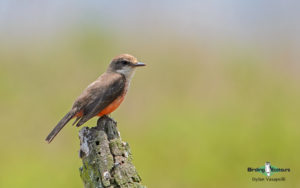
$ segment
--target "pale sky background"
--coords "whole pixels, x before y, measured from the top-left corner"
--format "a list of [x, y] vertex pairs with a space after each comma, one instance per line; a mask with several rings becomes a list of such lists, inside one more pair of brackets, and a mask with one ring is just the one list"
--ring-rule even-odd
[[144, 40], [144, 44], [147, 44], [147, 40], [158, 41], [162, 39], [171, 40], [178, 37], [195, 42], [201, 45], [206, 44], [206, 46], [218, 46], [232, 44], [241, 47], [258, 49], [269, 56], [271, 56], [279, 51], [283, 52], [287, 50], [291, 58], [289, 61], [297, 64], [300, 57], [299, 53], [300, 47], [300, 1], [272, 0], [259, 0], [245, 1], [231, 0], [225, 1], [217, 0], [203, 1], [205, 0], [195, 1], [189, 0], [185, 1], [171, 0], [159, 1], [117, 0], [113, 1], [109, 0], [95, 1], [97, 0], [73, 1], [67, 0], [63, 1], [59, 0], [45, 1], [28, 1], [2, 0], [0, 3], [0, 39], [2, 43], [11, 43], [12, 46], [16, 46], [24, 40], [37, 43], [59, 37], [63, 38], [68, 35], [78, 32], [82, 32], [86, 28], [111, 34], [116, 40], [121, 39], [130, 40], [131, 37], [138, 41]]
[[[300, 1], [272, 0], [263, 0], [241, 1], [233, 0], [223, 1], [219, 0], [205, 1], [176, 1], [172, 0], [160, 1], [117, 0], [113, 1], [109, 0], [99, 1], [92, 0], [78, 1], [63, 1], [59, 0], [45, 1], [28, 1], [2, 0], [0, 3], [0, 25], [2, 37], [7, 36], [53, 35], [58, 32], [79, 24], [92, 24], [100, 27], [106, 30], [127, 32], [132, 33], [151, 33], [155, 32], [172, 33], [176, 33], [204, 38], [205, 37], [231, 37], [240, 40], [270, 40], [284, 38], [290, 38], [299, 42], [300, 22]], [[159, 29], [152, 29], [155, 27]]]

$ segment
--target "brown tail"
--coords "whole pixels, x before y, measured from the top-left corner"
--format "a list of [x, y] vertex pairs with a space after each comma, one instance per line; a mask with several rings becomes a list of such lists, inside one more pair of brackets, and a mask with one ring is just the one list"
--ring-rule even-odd
[[66, 114], [58, 123], [56, 126], [47, 137], [45, 140], [49, 143], [54, 139], [54, 138], [61, 130], [74, 116], [76, 111], [72, 110]]

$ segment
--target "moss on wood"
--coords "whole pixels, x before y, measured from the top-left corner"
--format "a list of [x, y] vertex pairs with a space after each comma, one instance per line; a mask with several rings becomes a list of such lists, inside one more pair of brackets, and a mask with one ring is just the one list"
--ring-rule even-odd
[[84, 183], [85, 188], [142, 188], [146, 187], [141, 184], [141, 180], [132, 162], [132, 155], [128, 143], [122, 141], [116, 126], [116, 122], [107, 116], [102, 116], [98, 121], [96, 127], [91, 128], [85, 127], [81, 129], [79, 133], [80, 143], [80, 150], [79, 154], [82, 159], [83, 164], [80, 170], [80, 175]]

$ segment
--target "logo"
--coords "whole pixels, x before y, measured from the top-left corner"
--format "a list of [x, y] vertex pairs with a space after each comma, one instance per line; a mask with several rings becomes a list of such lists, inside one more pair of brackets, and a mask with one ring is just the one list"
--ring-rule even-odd
[[266, 176], [266, 178], [258, 177], [252, 177], [252, 181], [257, 181], [255, 182], [262, 181], [285, 181], [286, 179], [285, 177], [273, 178], [269, 177], [277, 173], [289, 172], [291, 171], [290, 168], [279, 168], [273, 165], [272, 166], [270, 162], [266, 162], [265, 165], [257, 168], [248, 167], [247, 170], [247, 171], [252, 173], [253, 172], [257, 172]]

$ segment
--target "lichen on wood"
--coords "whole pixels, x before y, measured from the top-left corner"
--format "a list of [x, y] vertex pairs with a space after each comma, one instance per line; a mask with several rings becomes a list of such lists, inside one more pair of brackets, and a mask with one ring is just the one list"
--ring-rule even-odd
[[132, 163], [132, 155], [128, 143], [122, 141], [116, 126], [116, 122], [107, 116], [103, 116], [98, 119], [97, 126], [91, 128], [85, 127], [81, 129], [79, 133], [80, 143], [80, 148], [79, 155], [84, 165], [80, 168], [80, 175], [83, 181], [85, 188], [146, 188], [141, 183], [141, 179]]

